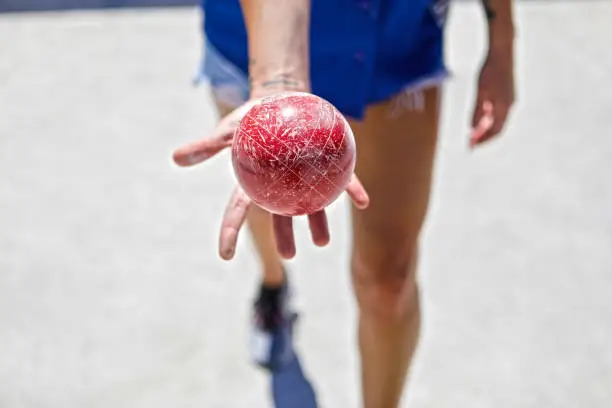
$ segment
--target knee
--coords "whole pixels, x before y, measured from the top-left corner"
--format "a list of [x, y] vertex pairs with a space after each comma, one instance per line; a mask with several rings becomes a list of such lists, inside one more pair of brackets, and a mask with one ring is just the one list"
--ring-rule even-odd
[[416, 242], [404, 242], [402, 246], [397, 240], [394, 244], [382, 245], [377, 248], [371, 247], [365, 251], [355, 251], [351, 266], [354, 285], [357, 299], [361, 313], [371, 314], [386, 320], [400, 320], [416, 313], [418, 308], [418, 288], [416, 278], [417, 255], [418, 251]]

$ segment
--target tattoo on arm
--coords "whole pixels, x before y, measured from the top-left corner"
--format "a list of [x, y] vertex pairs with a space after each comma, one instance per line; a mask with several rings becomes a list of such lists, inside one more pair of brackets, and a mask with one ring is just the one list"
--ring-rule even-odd
[[300, 82], [299, 81], [287, 78], [282, 78], [282, 77], [263, 82], [261, 86], [264, 88], [271, 88], [275, 86], [295, 87], [299, 87], [300, 86]]
[[496, 15], [495, 11], [492, 6], [491, 4], [491, 0], [481, 0], [487, 19], [487, 20], [491, 21], [491, 20], [495, 19]]
[[[302, 89], [304, 86], [303, 82], [292, 78], [281, 75], [270, 79], [265, 81], [258, 84], [257, 88], [261, 89], [265, 89], [272, 90], [276, 88], [280, 90], [295, 89]], [[252, 91], [254, 85], [253, 78], [249, 76], [249, 84]]]

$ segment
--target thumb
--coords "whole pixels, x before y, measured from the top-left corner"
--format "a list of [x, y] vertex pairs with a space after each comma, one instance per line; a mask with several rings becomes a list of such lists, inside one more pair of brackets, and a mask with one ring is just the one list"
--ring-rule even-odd
[[480, 94], [475, 104], [474, 110], [470, 126], [471, 126], [473, 130], [478, 124], [483, 115], [483, 99], [481, 99]]
[[179, 148], [174, 152], [173, 157], [174, 162], [180, 166], [191, 166], [202, 162], [214, 156], [224, 149], [231, 146], [235, 132], [239, 125], [242, 118], [253, 106], [259, 102], [259, 98], [247, 102], [234, 110], [222, 119], [219, 123], [212, 137], [193, 142]]
[[225, 130], [212, 137], [199, 140], [185, 145], [175, 150], [173, 154], [173, 159], [176, 164], [183, 167], [191, 166], [202, 162], [214, 156], [224, 149], [232, 145], [233, 135], [233, 130]]
[[494, 121], [493, 110], [493, 105], [490, 101], [486, 100], [477, 106], [474, 116], [472, 126], [473, 126], [472, 131], [470, 137], [470, 146], [472, 147], [476, 145], [493, 125]]

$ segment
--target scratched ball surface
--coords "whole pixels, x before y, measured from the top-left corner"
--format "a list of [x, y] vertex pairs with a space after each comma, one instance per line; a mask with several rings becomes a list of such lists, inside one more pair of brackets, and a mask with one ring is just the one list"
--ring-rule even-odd
[[246, 113], [235, 133], [232, 151], [232, 163], [239, 183], [249, 197], [259, 206], [273, 213], [290, 216], [312, 214], [331, 204], [345, 189], [354, 171], [356, 152], [353, 134], [348, 123], [340, 112], [328, 102], [312, 94], [291, 92], [265, 98]]

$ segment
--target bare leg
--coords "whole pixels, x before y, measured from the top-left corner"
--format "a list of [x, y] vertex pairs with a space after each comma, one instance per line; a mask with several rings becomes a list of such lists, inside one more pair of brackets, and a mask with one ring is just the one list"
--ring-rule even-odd
[[430, 89], [425, 92], [425, 105], [422, 111], [406, 111], [398, 116], [389, 114], [391, 107], [389, 102], [370, 107], [363, 122], [352, 123], [358, 147], [358, 155], [356, 172], [371, 197], [371, 205], [365, 211], [353, 210], [353, 236], [352, 273], [355, 292], [359, 307], [359, 345], [361, 354], [363, 398], [365, 408], [397, 408], [400, 402], [408, 370], [416, 347], [419, 334], [420, 314], [416, 273], [419, 234], [427, 211], [438, 128], [438, 89]]
[[250, 233], [260, 258], [261, 265], [263, 273], [262, 282], [265, 287], [278, 287], [282, 285], [285, 279], [282, 262], [277, 250], [272, 224], [271, 214], [255, 206], [252, 206], [247, 217], [247, 221]]

